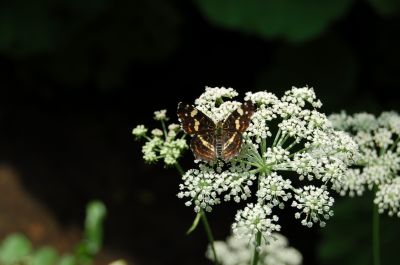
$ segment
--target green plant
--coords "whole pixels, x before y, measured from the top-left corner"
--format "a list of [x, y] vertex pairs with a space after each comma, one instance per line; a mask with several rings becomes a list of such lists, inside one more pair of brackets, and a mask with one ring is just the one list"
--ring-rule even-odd
[[83, 240], [75, 247], [74, 253], [60, 255], [52, 246], [46, 246], [34, 249], [31, 242], [25, 235], [18, 233], [10, 235], [1, 242], [0, 249], [0, 265], [90, 265], [102, 246], [103, 232], [103, 222], [106, 215], [106, 207], [101, 201], [92, 201], [87, 206], [86, 211], [86, 215]]

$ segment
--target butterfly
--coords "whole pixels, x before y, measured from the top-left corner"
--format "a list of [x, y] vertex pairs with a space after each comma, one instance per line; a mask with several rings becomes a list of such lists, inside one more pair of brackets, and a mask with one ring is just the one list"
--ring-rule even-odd
[[229, 115], [224, 121], [220, 121], [216, 123], [210, 118], [192, 105], [180, 102], [178, 106], [177, 114], [183, 129], [186, 133], [192, 136], [190, 146], [196, 158], [208, 162], [220, 158], [226, 161], [236, 156], [240, 151], [243, 140], [242, 132], [245, 132], [249, 125], [255, 109], [254, 104], [250, 101], [246, 101]]

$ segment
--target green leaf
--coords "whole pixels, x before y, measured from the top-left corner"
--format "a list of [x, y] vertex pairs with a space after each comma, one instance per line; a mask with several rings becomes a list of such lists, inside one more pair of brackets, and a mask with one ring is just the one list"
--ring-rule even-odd
[[5, 265], [11, 265], [21, 260], [29, 255], [32, 249], [32, 244], [24, 235], [20, 234], [14, 234], [7, 237], [3, 242], [0, 247], [0, 264]]
[[88, 252], [92, 255], [96, 254], [100, 249], [102, 244], [103, 232], [103, 221], [106, 215], [106, 207], [102, 202], [98, 201], [93, 201], [88, 204], [86, 212], [85, 227], [85, 240]]
[[198, 212], [191, 226], [187, 231], [186, 234], [188, 235], [194, 231], [198, 225], [199, 222], [201, 217], [201, 212]]
[[43, 247], [35, 252], [32, 257], [32, 263], [29, 265], [54, 265], [58, 259], [58, 255], [54, 248], [48, 247]]
[[219, 26], [261, 36], [267, 38], [283, 38], [293, 42], [300, 42], [308, 40], [318, 35], [327, 28], [330, 24], [344, 16], [352, 4], [353, 0], [341, 0], [331, 1], [309, 0], [238, 0], [234, 1], [230, 0], [195, 0], [200, 9], [209, 20]]

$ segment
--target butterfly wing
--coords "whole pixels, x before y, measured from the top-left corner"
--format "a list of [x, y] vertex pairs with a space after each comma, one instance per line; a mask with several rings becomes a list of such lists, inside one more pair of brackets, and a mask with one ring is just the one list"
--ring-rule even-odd
[[190, 146], [194, 154], [196, 159], [199, 159], [207, 162], [212, 161], [216, 159], [215, 144], [215, 134], [214, 134], [210, 132], [207, 132], [203, 134], [196, 135], [191, 139]]
[[224, 160], [228, 160], [232, 158], [238, 154], [241, 148], [243, 140], [242, 133], [245, 132], [249, 125], [253, 114], [255, 109], [254, 105], [251, 101], [247, 101], [229, 115], [222, 125], [223, 129], [223, 147], [221, 156]]
[[252, 115], [253, 115], [255, 108], [254, 104], [250, 101], [247, 101], [244, 103], [229, 115], [226, 119], [223, 124], [223, 128], [224, 132], [229, 131], [236, 131], [242, 133], [247, 129], [250, 123]]
[[177, 113], [183, 129], [186, 133], [193, 136], [190, 143], [190, 147], [194, 154], [196, 159], [199, 159], [205, 161], [212, 161], [216, 159], [215, 144], [216, 139], [215, 134], [216, 125], [211, 119], [202, 112], [193, 106], [188, 104], [183, 103], [179, 103]]
[[225, 133], [223, 139], [224, 142], [221, 157], [226, 161], [236, 156], [239, 152], [241, 148], [242, 142], [242, 135], [240, 132], [234, 131], [225, 131]]
[[186, 133], [190, 135], [199, 134], [207, 132], [215, 132], [215, 123], [207, 116], [202, 112], [196, 108], [192, 105], [180, 102], [178, 105], [177, 113], [183, 129]]

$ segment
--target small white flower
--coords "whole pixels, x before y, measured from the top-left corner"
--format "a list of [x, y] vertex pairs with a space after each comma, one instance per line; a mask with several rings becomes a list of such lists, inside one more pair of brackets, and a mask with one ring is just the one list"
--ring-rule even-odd
[[146, 127], [143, 125], [138, 125], [132, 130], [132, 134], [138, 138], [142, 137], [142, 136], [146, 135], [147, 131], [148, 131]]
[[[228, 170], [222, 171], [222, 163], [215, 169], [201, 163], [199, 170], [196, 169], [188, 170], [183, 177], [183, 184], [180, 184], [180, 191], [177, 196], [180, 198], [189, 198], [190, 202], [194, 202], [194, 209], [197, 213], [202, 208], [208, 211], [211, 211], [213, 205], [220, 203], [220, 197], [224, 194], [224, 200], [228, 201], [232, 199], [236, 202], [239, 202], [245, 200], [251, 196], [251, 192], [250, 187], [256, 177], [248, 172], [248, 167], [243, 167], [233, 164]], [[188, 203], [188, 207], [193, 205]]]
[[232, 226], [232, 230], [235, 235], [240, 238], [245, 238], [250, 239], [255, 243], [257, 233], [260, 232], [262, 236], [262, 240], [266, 243], [273, 239], [271, 236], [272, 232], [280, 230], [280, 225], [276, 224], [278, 220], [277, 216], [272, 214], [271, 208], [265, 205], [255, 204], [250, 203], [242, 210], [238, 211], [235, 217], [235, 221]]
[[163, 135], [163, 131], [159, 129], [153, 129], [151, 132], [152, 135], [158, 137], [164, 136]]
[[389, 216], [396, 216], [400, 217], [400, 177], [394, 180], [393, 183], [385, 184], [381, 185], [378, 190], [376, 194], [376, 199], [375, 197], [374, 203], [378, 205], [379, 209], [379, 212], [382, 213], [386, 211], [388, 212]]
[[166, 115], [167, 112], [164, 108], [163, 110], [155, 111], [154, 114], [154, 118], [155, 120], [164, 121], [168, 120], [168, 117]]
[[142, 148], [142, 152], [144, 155], [143, 157], [145, 161], [150, 162], [154, 162], [158, 160], [157, 152], [162, 144], [164, 142], [158, 137], [156, 137], [150, 140], [145, 143]]
[[363, 174], [362, 176], [360, 169], [348, 169], [345, 174], [344, 177], [334, 183], [334, 189], [338, 191], [342, 197], [348, 194], [350, 197], [354, 197], [355, 195], [360, 196], [362, 195], [365, 190], [365, 179]]
[[284, 208], [284, 202], [287, 202], [293, 195], [289, 192], [292, 188], [290, 180], [285, 180], [275, 172], [274, 172], [269, 175], [261, 179], [260, 186], [259, 190], [257, 192], [257, 196], [260, 201], [264, 201], [273, 206], [279, 206], [280, 208]]
[[[259, 265], [302, 265], [302, 256], [299, 251], [289, 246], [287, 238], [278, 233], [272, 233], [272, 238], [269, 244], [264, 244], [259, 247]], [[239, 238], [231, 235], [224, 241], [215, 241], [214, 246], [218, 254], [218, 258], [221, 265], [247, 265], [251, 264], [252, 255], [255, 247], [245, 238]], [[207, 250], [206, 255], [210, 260], [213, 260], [213, 255], [210, 245]]]
[[390, 216], [398, 213], [398, 208], [396, 208], [396, 189], [397, 185], [393, 185], [400, 179], [400, 154], [399, 150], [400, 130], [400, 116], [395, 112], [383, 112], [379, 117], [366, 113], [360, 113], [349, 116], [343, 112], [339, 115], [337, 114], [330, 117], [335, 127], [345, 129], [348, 133], [352, 134], [355, 141], [359, 146], [360, 154], [356, 160], [357, 169], [348, 169], [342, 181], [338, 181], [334, 184], [334, 188], [342, 195], [349, 194], [350, 196], [361, 195], [366, 188], [372, 189], [373, 187], [377, 187], [378, 191], [375, 196], [375, 202], [379, 207], [381, 213], [387, 210]]
[[331, 207], [333, 206], [334, 200], [332, 197], [330, 197], [328, 192], [322, 188], [318, 188], [314, 186], [310, 185], [311, 186], [306, 186], [297, 190], [297, 194], [295, 196], [295, 200], [291, 205], [300, 211], [295, 214], [296, 219], [303, 218], [301, 222], [304, 226], [312, 227], [314, 223], [319, 223], [322, 228], [326, 225], [325, 220], [328, 220], [333, 214]]

